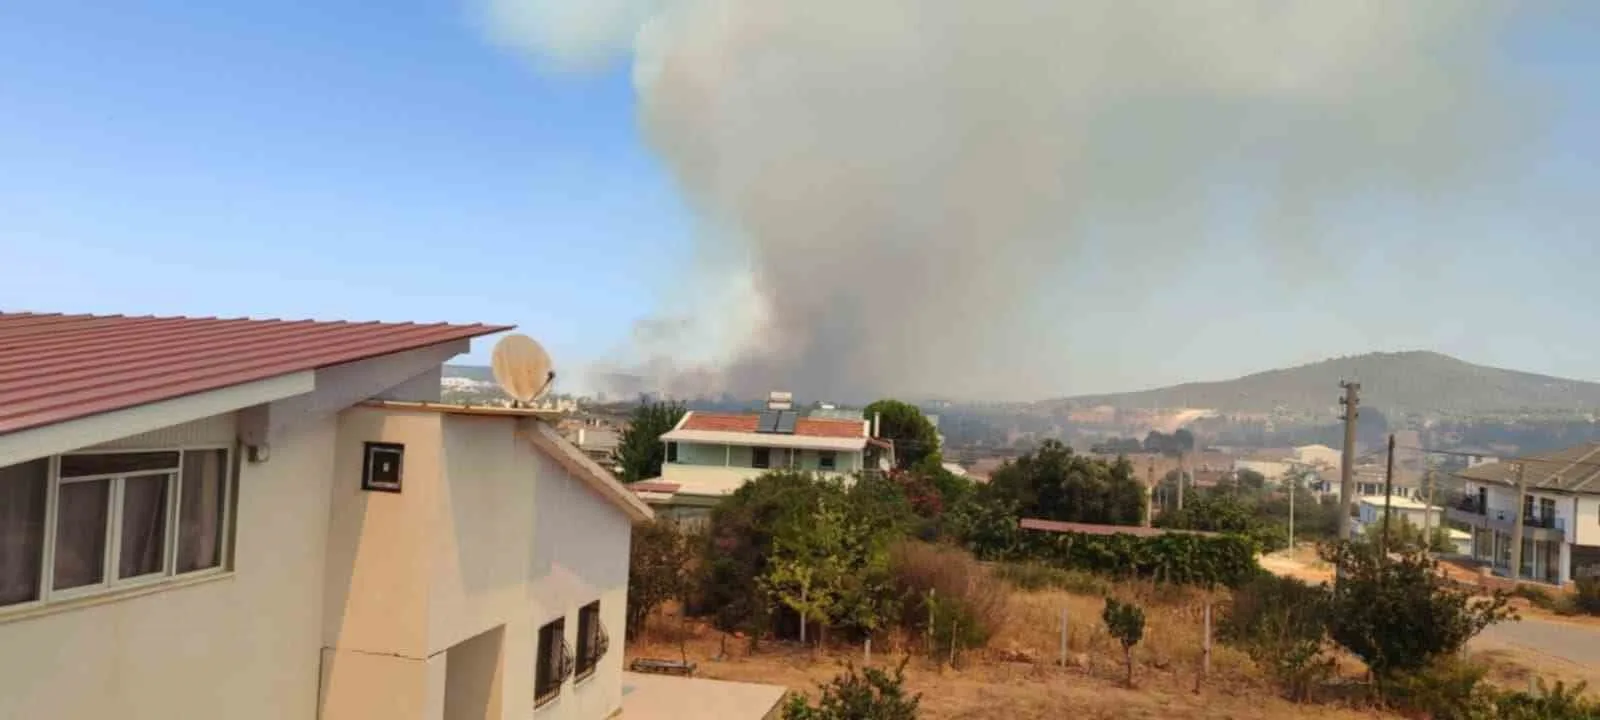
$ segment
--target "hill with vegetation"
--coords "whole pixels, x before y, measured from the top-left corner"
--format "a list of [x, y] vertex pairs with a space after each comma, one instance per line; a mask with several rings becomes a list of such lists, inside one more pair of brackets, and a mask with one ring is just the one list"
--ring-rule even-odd
[[1412, 351], [1347, 356], [1285, 369], [1270, 370], [1226, 381], [1189, 383], [1144, 391], [1075, 397], [1057, 401], [1072, 407], [1112, 406], [1127, 409], [1188, 407], [1240, 413], [1286, 412], [1291, 414], [1320, 415], [1336, 413], [1340, 380], [1359, 381], [1363, 403], [1389, 414], [1437, 414], [1457, 416], [1490, 416], [1507, 413], [1590, 413], [1600, 406], [1600, 384], [1472, 364], [1437, 352]]
[[454, 377], [462, 378], [480, 382], [495, 382], [492, 369], [488, 366], [466, 365], [447, 364], [443, 366], [442, 375], [447, 378]]

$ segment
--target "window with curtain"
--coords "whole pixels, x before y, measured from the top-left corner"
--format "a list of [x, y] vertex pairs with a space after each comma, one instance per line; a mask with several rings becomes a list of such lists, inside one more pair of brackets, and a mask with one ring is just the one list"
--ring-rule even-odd
[[28, 463], [0, 468], [0, 607], [40, 600], [47, 503], [49, 485], [49, 459], [40, 459]]
[[184, 573], [221, 566], [222, 556], [226, 485], [228, 470], [228, 453], [222, 450], [185, 451], [182, 468], [179, 508], [179, 534], [177, 552], [177, 572]]
[[170, 473], [122, 478], [122, 487], [117, 578], [124, 579], [164, 573], [167, 556], [170, 497], [169, 489], [175, 476]]
[[112, 479], [62, 481], [57, 490], [56, 525], [54, 544], [53, 590], [60, 591], [101, 584], [106, 578], [105, 556], [108, 542], [109, 508], [112, 486]]
[[73, 454], [0, 468], [0, 610], [9, 605], [66, 599], [135, 582], [141, 584], [226, 566], [225, 549], [231, 512], [230, 451], [223, 448]]

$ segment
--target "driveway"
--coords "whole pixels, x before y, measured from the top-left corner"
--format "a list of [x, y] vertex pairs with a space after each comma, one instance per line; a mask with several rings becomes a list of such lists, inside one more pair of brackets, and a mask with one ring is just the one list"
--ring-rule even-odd
[[788, 690], [780, 686], [645, 674], [628, 671], [623, 673], [622, 712], [617, 720], [767, 720], [778, 717], [780, 702]]

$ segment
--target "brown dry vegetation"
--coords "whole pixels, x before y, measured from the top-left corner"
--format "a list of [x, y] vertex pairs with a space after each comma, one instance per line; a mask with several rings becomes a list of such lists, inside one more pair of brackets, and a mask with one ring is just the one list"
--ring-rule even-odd
[[[890, 647], [874, 646], [873, 665], [892, 666], [908, 651], [915, 654], [906, 670], [908, 690], [922, 694], [923, 717], [930, 719], [989, 718], [1012, 720], [1056, 718], [1069, 708], [1074, 718], [1274, 719], [1279, 718], [1377, 718], [1398, 716], [1340, 707], [1332, 703], [1297, 705], [1283, 700], [1258, 675], [1247, 657], [1217, 643], [1213, 649], [1211, 672], [1195, 691], [1201, 655], [1204, 592], [1130, 583], [1116, 586], [1112, 592], [1146, 607], [1146, 639], [1135, 648], [1136, 688], [1122, 688], [1121, 648], [1108, 636], [1100, 619], [1102, 599], [1059, 591], [1011, 592], [1002, 589], [1003, 609], [994, 611], [1000, 624], [988, 647], [959, 659], [957, 669], [927, 658], [921, 640], [896, 633], [882, 641]], [[818, 653], [791, 643], [767, 642], [753, 655], [743, 639], [728, 640], [728, 659], [715, 660], [722, 644], [720, 634], [702, 622], [682, 619], [670, 608], [652, 618], [639, 643], [628, 649], [628, 657], [678, 658], [681, 648], [699, 666], [698, 675], [711, 678], [782, 685], [794, 690], [809, 691], [839, 672], [845, 662], [863, 663], [863, 647], [836, 647]], [[1068, 666], [1058, 667], [1061, 610], [1065, 608], [1068, 620]]]
[[[1144, 582], [1111, 583], [1087, 576], [1072, 576], [1074, 593], [1057, 589], [1019, 591], [961, 550], [907, 542], [894, 549], [897, 586], [909, 617], [926, 617], [927, 607], [917, 601], [932, 588], [940, 598], [962, 597], [974, 620], [989, 627], [984, 648], [956, 656], [953, 668], [946, 650], [930, 658], [928, 640], [899, 629], [882, 634], [873, 649], [872, 665], [888, 668], [910, 654], [905, 687], [922, 695], [922, 717], [931, 720], [981, 718], [1024, 720], [1060, 717], [1068, 709], [1074, 718], [1271, 719], [1391, 718], [1401, 716], [1373, 710], [1364, 699], [1342, 704], [1325, 689], [1316, 703], [1297, 704], [1286, 701], [1242, 652], [1214, 642], [1208, 672], [1202, 676], [1205, 607], [1213, 606], [1217, 624], [1226, 593]], [[653, 615], [626, 657], [677, 658], [685, 654], [703, 677], [778, 685], [808, 693], [840, 672], [846, 662], [862, 665], [865, 648], [834, 644], [823, 650], [786, 642], [765, 641], [755, 653], [745, 637], [726, 638], [704, 621], [681, 617], [673, 605]], [[1504, 648], [1485, 648], [1472, 656], [1490, 667], [1490, 681], [1512, 689], [1526, 689], [1535, 673], [1546, 680], [1589, 681], [1591, 688], [1600, 687], [1600, 671]], [[1135, 647], [1135, 688], [1125, 688], [1122, 650], [1102, 623], [1103, 591], [1145, 608], [1146, 626], [1143, 641]], [[1276, 556], [1271, 570], [1315, 582], [1327, 571], [1309, 550]], [[1340, 656], [1335, 679], [1360, 680], [1365, 671], [1358, 659]], [[1062, 611], [1066, 616], [1066, 664], [1060, 664]], [[1361, 696], [1358, 683], [1345, 686]]]

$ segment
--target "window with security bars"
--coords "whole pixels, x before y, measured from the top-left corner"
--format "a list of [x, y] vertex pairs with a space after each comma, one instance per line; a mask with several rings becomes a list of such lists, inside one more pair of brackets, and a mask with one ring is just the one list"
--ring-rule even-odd
[[592, 675], [609, 648], [609, 639], [600, 617], [600, 602], [596, 601], [581, 608], [579, 614], [579, 628], [576, 666], [576, 679], [581, 680]]
[[573, 674], [573, 657], [570, 646], [566, 643], [564, 633], [564, 618], [559, 618], [540, 628], [538, 636], [538, 650], [535, 674], [535, 707], [543, 706], [559, 697], [563, 683]]

